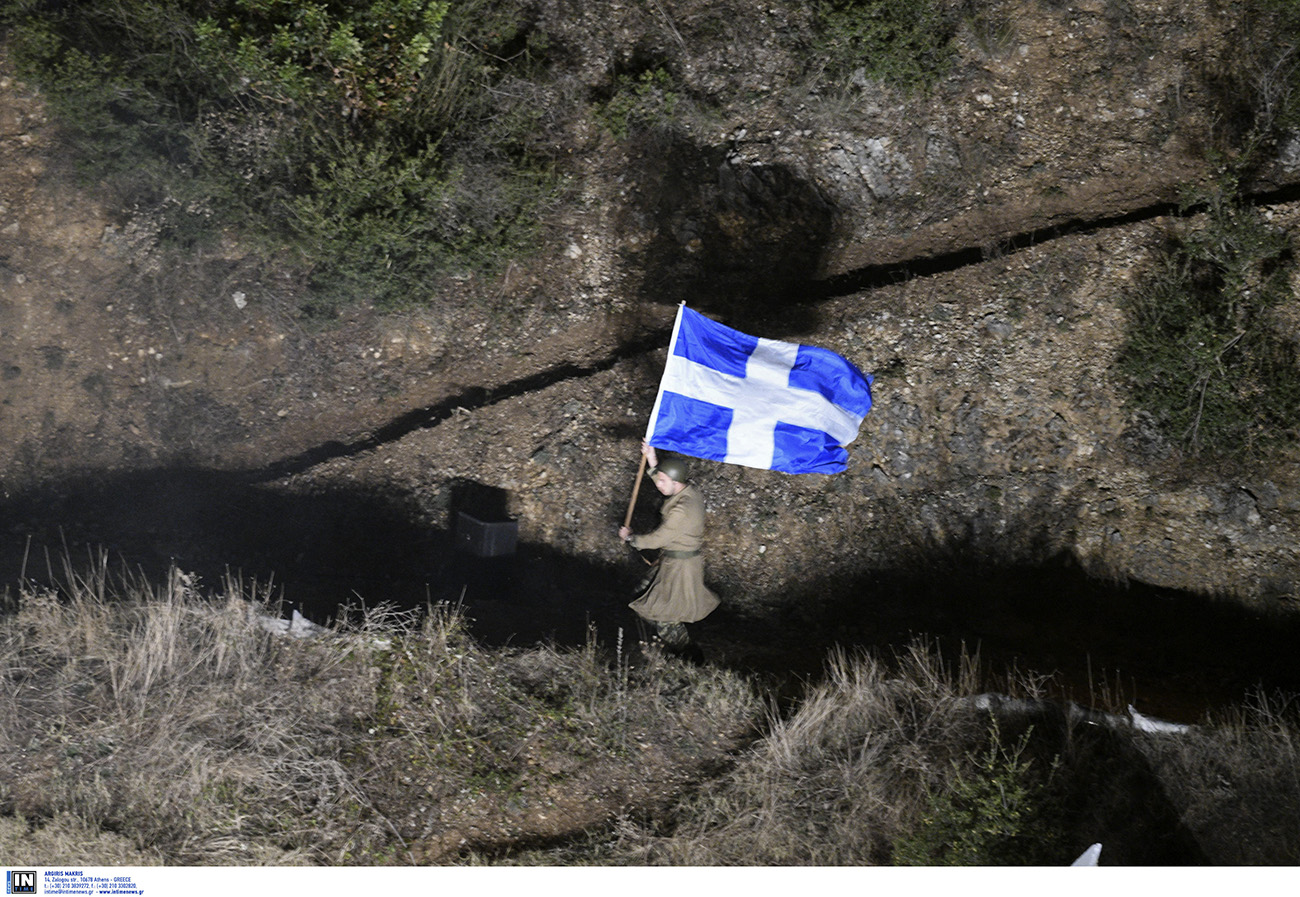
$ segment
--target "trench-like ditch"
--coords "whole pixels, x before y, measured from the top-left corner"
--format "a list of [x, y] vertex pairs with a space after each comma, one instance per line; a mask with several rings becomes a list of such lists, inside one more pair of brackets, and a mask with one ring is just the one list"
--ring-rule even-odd
[[[266, 482], [301, 473], [327, 461], [351, 457], [394, 443], [417, 431], [436, 426], [461, 409], [472, 411], [521, 397], [566, 381], [588, 377], [667, 346], [671, 325], [646, 330], [618, 346], [604, 358], [582, 365], [565, 363], [494, 387], [473, 387], [430, 406], [409, 411], [355, 440], [327, 442], [243, 475], [251, 482]], [[869, 266], [801, 286], [798, 296], [785, 299], [782, 306], [813, 306], [824, 301], [861, 293], [909, 279], [938, 275], [987, 262], [993, 256], [1006, 256], [1071, 235], [1098, 232], [1179, 214], [1179, 203], [1163, 202], [1117, 214], [1088, 219], [1076, 218], [1047, 227], [1035, 228], [1004, 236], [989, 244], [960, 248], [919, 259]], [[1263, 206], [1300, 201], [1300, 183], [1251, 194], [1246, 202]], [[764, 330], [761, 316], [744, 323], [751, 330]], [[1190, 216], [1201, 210], [1196, 205], [1180, 211]]]
[[[1080, 217], [995, 238], [980, 246], [968, 246], [922, 258], [863, 267], [821, 280], [809, 297], [817, 301], [850, 295], [916, 277], [932, 276], [987, 262], [992, 258], [1010, 255], [1066, 236], [1100, 232], [1176, 215], [1192, 216], [1206, 210], [1204, 205], [1190, 205], [1185, 208], [1176, 202], [1159, 202], [1120, 213], [1091, 218]], [[1290, 184], [1270, 190], [1257, 191], [1244, 197], [1245, 204], [1257, 206], [1278, 205], [1300, 201], [1300, 184]]]
[[[65, 560], [80, 569], [105, 552], [114, 571], [156, 582], [175, 564], [215, 590], [227, 575], [264, 586], [312, 619], [323, 620], [347, 608], [381, 601], [411, 609], [442, 601], [463, 606], [477, 636], [489, 645], [583, 644], [592, 626], [602, 642], [613, 645], [621, 629], [630, 644], [646, 634], [626, 604], [643, 567], [630, 552], [626, 564], [601, 564], [536, 544], [520, 544], [514, 555], [483, 559], [457, 550], [451, 519], [432, 520], [408, 498], [333, 484], [304, 495], [243, 475], [193, 468], [87, 476], [8, 497], [2, 512], [14, 525], [0, 548], [0, 570], [6, 583], [60, 581]], [[709, 661], [766, 675], [797, 691], [800, 682], [818, 678], [830, 648], [900, 650], [919, 639], [942, 649], [947, 657], [976, 652], [987, 669], [1053, 675], [1048, 694], [1089, 706], [1131, 702], [1147, 714], [1193, 723], [1207, 710], [1231, 706], [1259, 687], [1300, 693], [1294, 646], [1300, 643], [1300, 615], [1269, 617], [1236, 602], [1145, 586], [1096, 581], [1064, 557], [1029, 566], [1001, 567], [957, 550], [923, 569], [878, 570], [793, 584], [780, 605], [758, 615], [729, 602], [693, 630]]]
[[[124, 571], [157, 578], [173, 563], [216, 587], [226, 575], [266, 585], [313, 618], [331, 616], [342, 607], [380, 600], [410, 608], [441, 601], [463, 604], [480, 638], [491, 644], [552, 642], [581, 644], [592, 625], [609, 642], [620, 629], [636, 638], [641, 626], [626, 605], [639, 567], [602, 565], [539, 545], [523, 545], [507, 559], [476, 559], [455, 550], [451, 519], [432, 520], [409, 498], [332, 484], [306, 495], [275, 487], [276, 482], [329, 461], [354, 457], [440, 423], [460, 408], [479, 409], [600, 372], [664, 347], [669, 330], [645, 332], [594, 363], [555, 367], [508, 383], [472, 390], [403, 415], [355, 440], [330, 442], [253, 470], [231, 472], [188, 468], [89, 474], [7, 496], [0, 505], [10, 536], [0, 550], [2, 581], [58, 579], [65, 555], [75, 566], [102, 548]], [[1300, 637], [1300, 623], [1290, 617], [1262, 617], [1237, 603], [1135, 585], [1096, 582], [1062, 559], [1046, 559], [1035, 567], [999, 568], [958, 552], [921, 572], [865, 570], [855, 577], [801, 583], [780, 609], [750, 617], [726, 607], [694, 628], [709, 657], [718, 662], [767, 673], [815, 677], [831, 647], [890, 649], [923, 638], [949, 650], [976, 651], [991, 668], [1051, 674], [1056, 695], [1083, 703], [1129, 699], [1154, 714], [1191, 722], [1207, 709], [1233, 704], [1254, 687], [1300, 691], [1300, 674], [1290, 656]], [[803, 294], [806, 303], [856, 293], [903, 278], [936, 274], [986, 260], [987, 249], [974, 247], [904, 264], [867, 268], [823, 282]], [[1004, 254], [1069, 233], [1127, 225], [1176, 211], [1162, 204], [1122, 215], [1015, 235], [999, 242]], [[1258, 203], [1300, 200], [1300, 185], [1253, 197]]]

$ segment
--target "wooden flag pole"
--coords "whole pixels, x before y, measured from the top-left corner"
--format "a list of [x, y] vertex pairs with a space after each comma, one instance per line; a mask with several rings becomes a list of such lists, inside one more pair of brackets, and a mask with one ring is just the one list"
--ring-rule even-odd
[[[624, 527], [630, 527], [635, 505], [637, 499], [642, 478], [646, 469], [647, 461], [646, 455], [642, 453], [636, 479], [627, 511], [624, 523]], [[646, 558], [638, 551], [637, 556], [641, 558], [646, 564], [651, 566], [655, 563]], [[626, 543], [635, 550], [631, 543]]]
[[645, 454], [642, 454], [630, 502], [628, 506], [624, 523], [625, 528], [630, 526], [642, 479], [646, 468], [647, 458]]

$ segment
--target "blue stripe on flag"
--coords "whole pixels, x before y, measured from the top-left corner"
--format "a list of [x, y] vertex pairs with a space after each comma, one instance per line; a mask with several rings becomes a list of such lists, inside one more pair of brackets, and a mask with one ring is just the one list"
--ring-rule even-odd
[[824, 348], [800, 345], [796, 361], [789, 375], [789, 386], [816, 392], [837, 405], [863, 417], [871, 410], [872, 400], [870, 388], [871, 379], [845, 358]]
[[727, 434], [733, 418], [732, 409], [670, 392], [664, 392], [659, 403], [658, 415], [653, 426], [655, 444], [697, 458], [720, 461], [725, 459], [727, 452]]
[[744, 378], [749, 357], [758, 345], [757, 339], [717, 323], [706, 317], [687, 308], [683, 308], [681, 324], [677, 337], [674, 354], [724, 373]]
[[774, 455], [771, 469], [788, 473], [821, 473], [828, 474], [841, 472], [847, 468], [848, 452], [823, 431], [778, 422], [775, 426], [774, 441]]

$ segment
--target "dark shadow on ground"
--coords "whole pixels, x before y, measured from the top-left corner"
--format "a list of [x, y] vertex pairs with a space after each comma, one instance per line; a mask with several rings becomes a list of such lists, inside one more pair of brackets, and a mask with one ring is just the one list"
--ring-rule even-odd
[[1021, 834], [1043, 836], [1041, 864], [1059, 863], [1058, 857], [1074, 857], [1091, 843], [1102, 843], [1101, 866], [1196, 866], [1212, 864], [1193, 833], [1183, 822], [1160, 777], [1136, 744], [1132, 730], [1087, 722], [1068, 714], [1064, 705], [1044, 702], [1026, 709], [1001, 708], [997, 714], [998, 738], [1002, 746], [1025, 745], [1019, 760], [1029, 764], [1026, 775], [1043, 789], [1037, 817], [1031, 820], [1032, 830]]
[[[179, 469], [90, 475], [7, 497], [0, 505], [7, 532], [0, 542], [0, 583], [58, 578], [66, 555], [80, 568], [102, 549], [111, 565], [159, 582], [173, 564], [217, 590], [228, 573], [276, 586], [286, 605], [324, 623], [342, 607], [387, 603], [400, 608], [421, 608], [431, 603], [461, 604], [485, 644], [581, 644], [592, 635], [605, 643], [644, 636], [627, 604], [646, 567], [634, 551], [619, 565], [593, 563], [540, 545], [520, 544], [510, 556], [482, 558], [457, 549], [451, 514], [468, 506], [487, 517], [502, 510], [474, 483], [453, 483], [438, 515], [404, 497], [330, 485], [303, 491], [240, 474]], [[956, 656], [964, 645], [995, 672], [1013, 667], [1055, 677], [1060, 696], [1092, 707], [1111, 699], [1133, 702], [1143, 713], [1193, 723], [1209, 708], [1234, 703], [1255, 686], [1300, 693], [1299, 615], [1255, 613], [1235, 602], [1142, 586], [1097, 582], [1067, 560], [1007, 569], [950, 556], [902, 571], [874, 571], [835, 580], [823, 577], [792, 585], [777, 605], [740, 613], [741, 601], [731, 601], [693, 629], [710, 662], [777, 676], [796, 685], [819, 676], [830, 648], [896, 649], [923, 638]]]
[[1300, 614], [1256, 612], [1235, 601], [1132, 583], [1103, 582], [1090, 577], [1067, 557], [1028, 567], [1003, 567], [974, 560], [944, 559], [927, 570], [878, 571], [796, 587], [780, 606], [759, 617], [719, 612], [696, 628], [733, 665], [758, 669], [779, 666], [806, 677], [818, 677], [832, 647], [891, 651], [922, 640], [949, 657], [978, 653], [982, 666], [995, 677], [1014, 669], [1053, 677], [1048, 686], [1054, 697], [1092, 707], [1134, 706], [1152, 716], [1187, 723], [1200, 722], [1207, 711], [1239, 704], [1244, 696], [1259, 689], [1300, 693], [1300, 662], [1293, 647], [1300, 643]]
[[[160, 582], [172, 565], [199, 576], [206, 589], [219, 590], [225, 576], [234, 574], [247, 583], [272, 584], [285, 603], [285, 614], [296, 608], [315, 622], [328, 622], [343, 608], [386, 603], [405, 610], [443, 602], [462, 605], [477, 637], [488, 644], [583, 643], [594, 624], [599, 638], [613, 640], [619, 627], [636, 627], [625, 597], [633, 573], [565, 557], [545, 547], [522, 544], [511, 557], [479, 558], [456, 549], [448, 519], [433, 520], [412, 502], [355, 489], [332, 487], [301, 493], [239, 474], [189, 469], [89, 475], [7, 498], [0, 506], [7, 533], [0, 547], [0, 582], [13, 587], [23, 578], [38, 582], [59, 581], [66, 557], [81, 572], [103, 551], [112, 569]], [[460, 483], [451, 503], [458, 509], [467, 491]]]
[[636, 187], [623, 230], [652, 235], [628, 251], [634, 266], [645, 272], [639, 297], [652, 307], [685, 303], [729, 325], [770, 338], [791, 339], [816, 331], [817, 315], [807, 288], [820, 274], [825, 250], [834, 233], [836, 210], [819, 189], [784, 166], [745, 163], [725, 146], [702, 146], [661, 135], [629, 165], [629, 175]]

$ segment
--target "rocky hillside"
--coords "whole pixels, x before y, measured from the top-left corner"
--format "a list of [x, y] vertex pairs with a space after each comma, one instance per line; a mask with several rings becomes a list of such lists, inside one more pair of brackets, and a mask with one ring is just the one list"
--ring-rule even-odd
[[[770, 36], [798, 26], [802, 4], [725, 19], [697, 2], [648, 3], [539, 3], [540, 23], [555, 40], [586, 49], [568, 83], [572, 98], [587, 95], [632, 58], [671, 58], [692, 96], [744, 95], [745, 101], [687, 116], [641, 140], [616, 140], [589, 115], [574, 115], [564, 133], [571, 201], [549, 213], [542, 250], [491, 281], [464, 279], [435, 307], [389, 315], [358, 307], [335, 324], [306, 326], [294, 313], [304, 281], [255, 259], [233, 232], [219, 249], [176, 260], [157, 249], [148, 222], [63, 169], [59, 138], [36, 92], [0, 66], [0, 462], [12, 562], [29, 554], [30, 538], [138, 547], [196, 566], [218, 562], [269, 576], [277, 563], [317, 559], [327, 530], [330, 560], [352, 551], [355, 526], [381, 538], [367, 572], [404, 565], [411, 577], [443, 575], [390, 535], [443, 534], [459, 488], [495, 489], [528, 548], [594, 571], [636, 566], [614, 534], [626, 507], [677, 301], [755, 334], [825, 345], [875, 374], [875, 401], [844, 475], [793, 477], [702, 462], [694, 466], [712, 515], [708, 570], [736, 614], [818, 613], [813, 597], [863, 590], [873, 578], [958, 561], [1026, 567], [1065, 557], [1090, 574], [1285, 608], [1295, 600], [1300, 506], [1292, 462], [1212, 468], [1190, 462], [1129, 405], [1114, 363], [1126, 335], [1122, 299], [1163, 244], [1181, 188], [1208, 180], [1227, 124], [1222, 90], [1236, 38], [1215, 3], [1196, 0], [1004, 0], [963, 21], [956, 65], [929, 95], [905, 94], [869, 81], [832, 97], [783, 82], [790, 50]], [[1300, 137], [1275, 144], [1249, 191], [1273, 223], [1297, 233]], [[256, 534], [260, 556], [212, 558], [239, 527]], [[651, 521], [654, 502], [644, 497], [637, 521]], [[581, 625], [582, 602], [562, 608]]]

